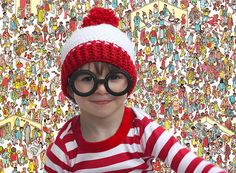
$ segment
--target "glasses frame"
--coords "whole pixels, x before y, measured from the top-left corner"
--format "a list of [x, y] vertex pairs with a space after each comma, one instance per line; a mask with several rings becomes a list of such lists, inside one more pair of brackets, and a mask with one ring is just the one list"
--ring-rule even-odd
[[[76, 71], [68, 78], [68, 83], [74, 93], [80, 96], [85, 97], [92, 95], [97, 89], [99, 84], [104, 84], [105, 88], [107, 91], [109, 93], [114, 96], [121, 96], [129, 92], [133, 83], [133, 81], [129, 74], [127, 72], [120, 70], [113, 70], [108, 73], [104, 79], [98, 79], [96, 75], [92, 72], [89, 70], [80, 69]], [[108, 79], [111, 78], [109, 77], [115, 73], [122, 73], [127, 79], [128, 83], [127, 88], [120, 92], [114, 92], [110, 89], [108, 83]], [[78, 91], [75, 86], [75, 81], [78, 76], [82, 74], [86, 74], [91, 75], [92, 79], [93, 77], [94, 84], [93, 88], [88, 92], [84, 93]]]

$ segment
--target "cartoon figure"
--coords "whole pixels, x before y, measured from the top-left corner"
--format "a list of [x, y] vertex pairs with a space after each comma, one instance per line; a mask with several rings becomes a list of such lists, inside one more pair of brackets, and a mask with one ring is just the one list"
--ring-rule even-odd
[[45, 8], [44, 10], [43, 6], [39, 6], [38, 4], [37, 11], [38, 9], [37, 14], [38, 12], [37, 17], [37, 23], [40, 25], [42, 25], [43, 21], [44, 23], [45, 17]]
[[29, 124], [29, 122], [26, 122], [24, 126], [24, 134], [25, 138], [25, 142], [28, 146], [31, 142], [31, 138], [30, 134], [31, 132], [31, 128]]
[[28, 168], [27, 169], [29, 173], [34, 173], [35, 169], [35, 167], [32, 159], [29, 160]]
[[159, 16], [159, 12], [158, 5], [155, 3], [153, 6], [153, 17], [155, 22], [157, 22]]

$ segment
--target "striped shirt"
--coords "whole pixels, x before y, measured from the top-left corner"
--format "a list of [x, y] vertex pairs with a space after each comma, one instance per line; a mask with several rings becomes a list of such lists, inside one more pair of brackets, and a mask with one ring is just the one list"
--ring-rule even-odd
[[70, 172], [93, 173], [124, 173], [131, 172], [135, 173], [142, 172], [152, 172], [152, 161], [154, 158], [158, 158], [164, 162], [176, 172], [181, 173], [192, 173], [227, 173], [222, 169], [215, 166], [209, 162], [198, 157], [180, 144], [169, 132], [165, 131], [163, 127], [152, 121], [150, 116], [139, 109], [135, 108], [131, 109], [126, 107], [120, 127], [113, 136], [103, 141], [97, 142], [87, 142], [82, 136], [79, 121], [79, 116], [74, 117], [66, 123], [60, 131], [54, 143], [51, 144], [47, 150], [46, 158], [45, 171], [47, 173], [66, 173]]

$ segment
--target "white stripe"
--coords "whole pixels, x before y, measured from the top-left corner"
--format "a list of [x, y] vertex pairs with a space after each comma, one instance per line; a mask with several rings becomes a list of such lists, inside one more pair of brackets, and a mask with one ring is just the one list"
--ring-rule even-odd
[[117, 28], [109, 24], [102, 24], [94, 26], [90, 26], [78, 29], [74, 32], [73, 32], [71, 36], [66, 42], [63, 47], [62, 52], [62, 60], [63, 62], [66, 56], [69, 52], [71, 50], [78, 45], [91, 41], [96, 40], [104, 41], [106, 42], [113, 43], [118, 46], [125, 50], [129, 55], [134, 62], [135, 59], [134, 46], [132, 42], [127, 38], [126, 34], [121, 31]]
[[179, 164], [178, 168], [177, 173], [185, 172], [186, 168], [188, 167], [192, 160], [193, 160], [197, 157], [196, 156], [194, 153], [190, 152], [186, 154], [183, 158]]
[[138, 166], [143, 163], [144, 163], [142, 159], [131, 159], [133, 160], [129, 160], [122, 162], [118, 163], [103, 167], [90, 169], [86, 169], [77, 171], [74, 173], [100, 173], [112, 170], [113, 171], [119, 170], [132, 168]]
[[63, 137], [68, 134], [69, 129], [71, 128], [71, 123], [69, 123], [67, 127], [61, 134], [59, 138], [61, 139], [65, 138]]
[[209, 173], [215, 173], [224, 171], [222, 168], [218, 167], [214, 166], [216, 167], [211, 168], [208, 172]]
[[172, 136], [168, 131], [164, 131], [161, 135], [156, 142], [155, 146], [154, 146], [152, 154], [154, 155], [152, 156], [158, 156], [160, 152], [164, 146]]
[[57, 172], [62, 173], [70, 173], [68, 171], [61, 169], [61, 167], [56, 164], [47, 157], [46, 158], [46, 166]]
[[136, 128], [131, 128], [129, 131], [127, 136], [130, 137], [139, 136], [140, 134], [140, 128], [138, 127], [134, 127]]
[[142, 120], [145, 116], [146, 117], [150, 119], [151, 119], [151, 116], [142, 110], [136, 107], [133, 107], [132, 109], [135, 113], [137, 117], [138, 118]]
[[204, 160], [202, 161], [201, 161], [199, 165], [198, 165], [194, 171], [194, 173], [198, 173], [202, 172], [202, 171], [205, 167], [206, 166], [209, 164], [210, 164], [210, 163]]
[[[153, 159], [152, 157], [150, 158], [149, 156], [149, 158], [146, 162], [146, 163], [148, 166], [147, 170], [153, 170], [153, 161], [152, 163]], [[153, 173], [153, 171], [151, 172]]]
[[99, 159], [104, 159], [104, 158], [119, 154], [121, 154], [121, 151], [125, 151], [129, 153], [142, 152], [143, 152], [140, 145], [138, 144], [131, 144], [133, 145], [127, 144], [121, 144], [116, 147], [109, 150], [107, 150], [103, 152], [91, 153], [87, 153], [83, 154], [81, 153], [77, 155], [74, 159], [71, 159], [71, 165], [73, 166], [78, 163], [83, 161], [87, 161]]
[[[147, 141], [150, 137], [152, 134], [154, 129], [158, 128], [160, 126], [156, 123], [150, 122], [146, 127], [144, 130], [145, 131], [141, 137], [141, 141], [143, 141], [143, 145], [145, 145], [143, 147], [148, 147], [146, 145]], [[145, 150], [146, 148], [143, 149]]]
[[78, 147], [77, 143], [74, 139], [73, 141], [67, 142], [65, 145], [68, 152], [73, 150]]
[[67, 155], [54, 143], [51, 148], [52, 154], [53, 152], [55, 156], [60, 160], [66, 164], [69, 159]]
[[[142, 170], [134, 170], [130, 172], [128, 173], [142, 173]], [[152, 171], [152, 173], [153, 173], [153, 172]]]
[[170, 168], [170, 166], [175, 155], [183, 148], [185, 148], [177, 142], [170, 148], [170, 149], [168, 154], [165, 160], [165, 162]]

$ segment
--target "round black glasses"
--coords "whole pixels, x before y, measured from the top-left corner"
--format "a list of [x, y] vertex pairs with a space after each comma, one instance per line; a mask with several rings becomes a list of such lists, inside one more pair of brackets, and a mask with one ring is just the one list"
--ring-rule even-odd
[[106, 88], [107, 92], [115, 96], [121, 96], [129, 92], [130, 89], [132, 85], [132, 79], [127, 72], [119, 70], [109, 72], [104, 79], [98, 79], [96, 75], [92, 72], [88, 70], [78, 70], [72, 74], [68, 79], [69, 85], [71, 88], [73, 92], [80, 96], [86, 97], [91, 95], [96, 91], [99, 84], [104, 84], [105, 88]]

